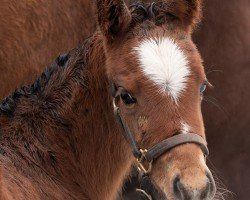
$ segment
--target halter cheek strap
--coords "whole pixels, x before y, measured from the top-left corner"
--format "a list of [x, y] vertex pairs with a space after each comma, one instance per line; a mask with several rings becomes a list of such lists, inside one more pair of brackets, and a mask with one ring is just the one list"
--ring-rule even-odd
[[130, 146], [130, 147], [132, 150], [132, 152], [135, 158], [137, 158], [141, 157], [141, 153], [139, 149], [138, 145], [135, 139], [134, 138], [134, 137], [127, 125], [122, 119], [119, 112], [119, 108], [115, 106], [114, 105], [115, 111], [114, 109], [116, 119], [118, 123], [119, 123], [123, 130], [122, 133], [124, 137]]

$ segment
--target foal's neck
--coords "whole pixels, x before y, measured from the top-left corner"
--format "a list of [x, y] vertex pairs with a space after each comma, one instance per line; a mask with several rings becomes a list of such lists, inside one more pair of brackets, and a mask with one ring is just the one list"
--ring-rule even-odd
[[[88, 39], [82, 47], [72, 50], [67, 56], [60, 59], [50, 68], [30, 87], [20, 89], [7, 99], [1, 108], [4, 112], [0, 110], [0, 133], [1, 145], [0, 164], [4, 163], [7, 167], [5, 174], [10, 176], [4, 181], [9, 181], [13, 187], [20, 187], [11, 181], [13, 178], [21, 181], [23, 176], [28, 176], [30, 181], [39, 192], [43, 186], [43, 193], [54, 199], [72, 199], [68, 196], [77, 196], [74, 198], [97, 200], [113, 200], [122, 184], [124, 178], [127, 174], [132, 163], [132, 155], [127, 144], [119, 131], [119, 127], [115, 120], [113, 112], [112, 101], [105, 70], [105, 56], [101, 36], [97, 34]], [[19, 191], [30, 189], [27, 185]], [[42, 176], [36, 176], [39, 172]], [[65, 190], [70, 192], [64, 194]]]
[[83, 181], [88, 193], [90, 199], [107, 199], [111, 200], [115, 197], [121, 186], [125, 177], [129, 171], [132, 163], [132, 157], [127, 144], [119, 131], [119, 127], [115, 120], [113, 112], [112, 99], [105, 68], [105, 55], [101, 36], [97, 35], [93, 39], [93, 47], [89, 50], [87, 70], [89, 70], [88, 87], [90, 88], [89, 92], [85, 97], [85, 102], [83, 102], [85, 112], [84, 116], [78, 119], [81, 123], [81, 127], [78, 127], [81, 133], [75, 133], [78, 134], [82, 134], [79, 148], [82, 150], [81, 160], [82, 172], [85, 176]]

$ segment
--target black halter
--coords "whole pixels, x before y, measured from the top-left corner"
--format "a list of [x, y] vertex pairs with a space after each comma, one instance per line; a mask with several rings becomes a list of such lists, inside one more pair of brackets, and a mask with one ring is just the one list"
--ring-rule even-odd
[[[148, 179], [148, 175], [150, 172], [152, 168], [153, 161], [160, 157], [160, 156], [169, 151], [173, 148], [180, 145], [187, 143], [194, 143], [199, 145], [205, 156], [208, 156], [209, 152], [209, 151], [207, 147], [207, 142], [200, 135], [192, 133], [184, 133], [176, 135], [173, 136], [164, 140], [159, 143], [148, 149], [141, 149], [135, 139], [129, 128], [122, 118], [120, 114], [120, 112], [119, 108], [114, 105], [114, 110], [115, 116], [118, 122], [122, 128], [123, 129], [122, 133], [125, 138], [130, 146], [132, 150], [132, 152], [137, 161], [138, 170], [139, 170], [141, 177]], [[146, 198], [147, 199], [151, 200], [152, 199], [150, 195], [142, 189], [137, 189], [138, 192], [142, 193]]]

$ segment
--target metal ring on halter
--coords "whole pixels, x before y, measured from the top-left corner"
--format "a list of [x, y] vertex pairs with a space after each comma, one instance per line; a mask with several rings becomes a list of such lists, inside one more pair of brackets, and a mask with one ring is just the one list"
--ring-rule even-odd
[[146, 197], [147, 197], [148, 200], [153, 200], [151, 196], [145, 191], [141, 189], [136, 189], [136, 192], [140, 192], [141, 193]]
[[114, 114], [116, 115], [118, 111], [119, 107], [118, 109], [118, 106], [116, 106], [115, 99], [113, 99], [113, 106]]
[[141, 157], [137, 159], [137, 164], [138, 170], [144, 172], [142, 173], [146, 174], [150, 173], [152, 169], [152, 165], [153, 161], [148, 162], [148, 166], [146, 168], [143, 163], [143, 162], [147, 161], [145, 156], [147, 152], [147, 149], [144, 150], [140, 149], [141, 155]]

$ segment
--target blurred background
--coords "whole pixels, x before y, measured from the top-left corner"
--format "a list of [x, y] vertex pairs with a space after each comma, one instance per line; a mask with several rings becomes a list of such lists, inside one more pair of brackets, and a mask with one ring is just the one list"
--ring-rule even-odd
[[[204, 19], [194, 34], [194, 39], [203, 58], [208, 78], [215, 88], [207, 91], [202, 105], [210, 153], [208, 164], [216, 176], [220, 192], [226, 194], [225, 199], [236, 199], [245, 200], [249, 199], [250, 189], [250, 91], [249, 83], [250, 79], [250, 0], [204, 0]], [[31, 83], [57, 56], [79, 45], [96, 30], [94, 0], [42, 0], [21, 0], [17, 1], [0, 0], [0, 101], [19, 86]], [[128, 188], [133, 188], [133, 181], [128, 181]], [[135, 0], [127, 0], [126, 3], [133, 3]], [[125, 196], [129, 189], [124, 192]]]

